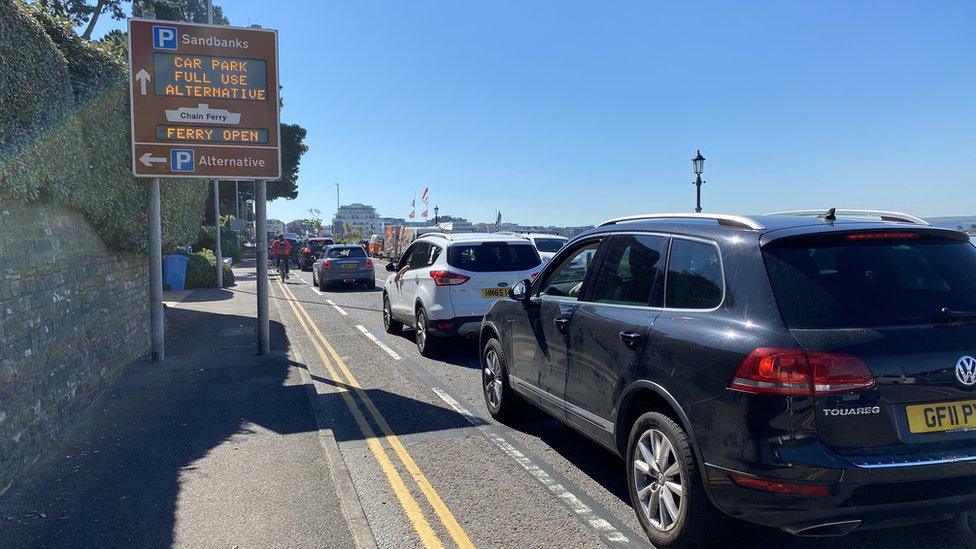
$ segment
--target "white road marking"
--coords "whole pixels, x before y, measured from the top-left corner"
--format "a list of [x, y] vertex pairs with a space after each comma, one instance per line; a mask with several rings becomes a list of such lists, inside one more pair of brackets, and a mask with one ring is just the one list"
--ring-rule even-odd
[[311, 288], [315, 293], [321, 296], [322, 295], [324, 295], [318, 288], [313, 285]]
[[381, 341], [374, 335], [367, 330], [363, 325], [356, 325], [357, 329], [395, 360], [401, 360], [402, 357], [391, 348]]
[[326, 302], [330, 305], [338, 312], [343, 316], [347, 316], [347, 312], [337, 305], [331, 300], [326, 300]]
[[553, 480], [547, 472], [539, 467], [501, 436], [493, 432], [476, 416], [464, 407], [448, 394], [437, 387], [431, 387], [432, 391], [458, 413], [479, 429], [500, 449], [517, 463], [557, 498], [561, 500], [574, 512], [593, 528], [602, 533], [610, 542], [629, 543], [629, 539], [605, 519], [596, 513], [563, 485]]

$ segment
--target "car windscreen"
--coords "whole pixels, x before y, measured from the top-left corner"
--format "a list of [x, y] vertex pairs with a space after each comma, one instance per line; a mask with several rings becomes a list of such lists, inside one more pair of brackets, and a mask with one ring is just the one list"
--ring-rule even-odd
[[562, 248], [567, 241], [566, 240], [551, 238], [535, 238], [534, 242], [539, 252], [556, 252]]
[[318, 241], [313, 240], [308, 242], [308, 246], [315, 252], [320, 251], [324, 246], [329, 245], [329, 242], [320, 240]]
[[328, 258], [359, 258], [366, 257], [366, 253], [362, 248], [357, 246], [358, 247], [338, 248], [333, 248], [328, 250]]
[[976, 248], [967, 242], [909, 232], [891, 232], [884, 236], [864, 236], [872, 233], [854, 233], [832, 239], [790, 243], [764, 248], [763, 253], [774, 295], [787, 326], [792, 329], [832, 329], [931, 323], [942, 308], [946, 307], [953, 311], [976, 312]]
[[459, 269], [475, 272], [494, 272], [527, 270], [539, 265], [541, 261], [535, 247], [527, 243], [523, 244], [511, 244], [503, 242], [484, 242], [486, 243], [458, 244], [448, 247], [448, 264]]

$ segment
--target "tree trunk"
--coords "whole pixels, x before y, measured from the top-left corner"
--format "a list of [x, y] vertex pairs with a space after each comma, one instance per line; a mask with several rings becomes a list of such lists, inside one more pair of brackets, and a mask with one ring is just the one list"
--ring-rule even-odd
[[94, 9], [92, 16], [85, 30], [82, 35], [82, 39], [90, 40], [93, 31], [98, 19], [104, 8], [105, 0], [98, 0], [97, 4]]

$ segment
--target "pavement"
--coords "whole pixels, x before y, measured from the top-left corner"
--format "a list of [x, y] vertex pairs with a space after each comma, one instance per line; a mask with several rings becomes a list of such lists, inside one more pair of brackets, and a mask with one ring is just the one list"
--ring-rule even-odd
[[0, 547], [250, 547], [293, 546], [355, 547], [300, 371], [287, 357], [287, 337], [279, 318], [271, 316], [272, 355], [260, 358], [255, 352], [255, 277], [252, 261], [236, 269], [237, 285], [229, 290], [197, 290], [183, 295], [178, 308], [167, 308], [167, 359], [165, 363], [139, 362], [128, 367], [124, 375], [69, 428], [60, 444], [0, 496]]
[[[397, 336], [383, 332], [380, 280], [372, 290], [320, 290], [311, 285], [311, 273], [294, 271], [286, 283], [271, 279], [272, 357], [254, 356], [254, 277], [252, 262], [235, 268], [238, 285], [230, 290], [194, 291], [168, 312], [168, 360], [165, 365], [135, 364], [68, 434], [64, 443], [0, 498], [0, 545], [25, 546], [176, 546], [469, 547], [648, 547], [628, 500], [622, 461], [547, 415], [531, 411], [515, 426], [502, 425], [489, 418], [482, 398], [476, 345], [453, 341], [433, 360], [418, 355], [410, 329]], [[723, 547], [832, 548], [967, 547], [948, 522], [906, 528], [861, 532], [837, 539], [796, 538], [775, 530], [745, 525], [736, 528]], [[384, 262], [377, 262], [377, 279], [385, 279]]]

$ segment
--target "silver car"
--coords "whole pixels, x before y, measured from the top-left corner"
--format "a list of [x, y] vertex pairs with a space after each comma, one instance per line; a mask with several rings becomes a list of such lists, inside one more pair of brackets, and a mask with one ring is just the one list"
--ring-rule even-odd
[[317, 258], [312, 267], [313, 277], [313, 284], [317, 285], [324, 292], [331, 284], [359, 285], [366, 289], [373, 288], [375, 284], [374, 268], [372, 260], [368, 257], [362, 246], [357, 245], [332, 245], [324, 247], [319, 253]]

